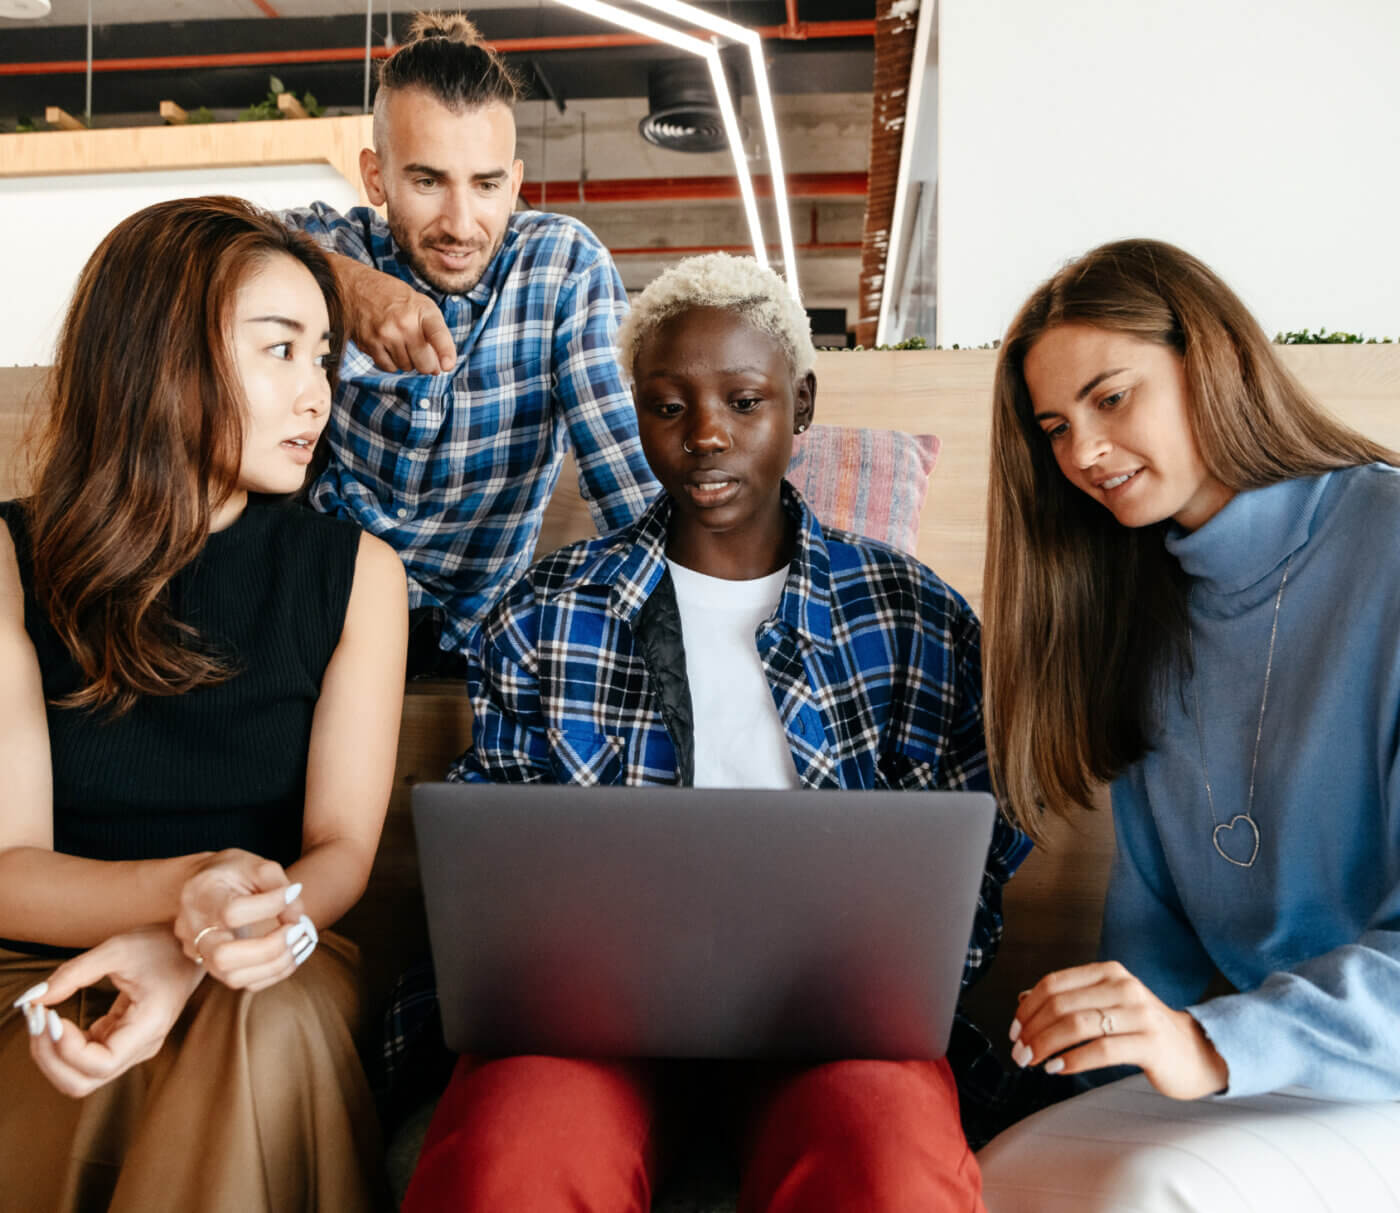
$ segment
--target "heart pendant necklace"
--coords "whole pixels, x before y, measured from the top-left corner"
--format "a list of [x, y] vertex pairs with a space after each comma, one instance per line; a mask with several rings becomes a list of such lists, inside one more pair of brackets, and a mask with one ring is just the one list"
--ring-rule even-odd
[[[1195, 712], [1194, 716], [1206, 792], [1213, 823], [1212, 844], [1222, 858], [1236, 867], [1249, 868], [1254, 865], [1260, 851], [1260, 835], [1258, 825], [1252, 815], [1258, 759], [1274, 653], [1280, 609], [1292, 559], [1291, 555], [1285, 565], [1274, 607], [1272, 625], [1252, 759], [1246, 811], [1235, 815], [1226, 823], [1221, 823], [1216, 811], [1205, 753], [1194, 645], [1194, 630], [1190, 624], [1188, 606], [1188, 634], [1192, 667], [1192, 686]], [[1244, 844], [1235, 848], [1238, 854], [1248, 849], [1248, 859], [1235, 858], [1222, 843], [1222, 839], [1233, 839], [1237, 827], [1242, 828], [1239, 838]]]

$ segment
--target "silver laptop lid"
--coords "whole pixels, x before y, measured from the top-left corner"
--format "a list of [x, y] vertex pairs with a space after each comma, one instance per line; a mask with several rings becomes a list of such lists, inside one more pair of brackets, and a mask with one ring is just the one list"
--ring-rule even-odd
[[934, 1058], [945, 1050], [995, 814], [993, 797], [982, 793], [703, 790], [668, 787], [588, 789], [542, 785], [424, 784], [413, 789], [413, 807], [431, 941], [447, 1044], [457, 1051], [482, 1054], [531, 1052], [576, 1056]]

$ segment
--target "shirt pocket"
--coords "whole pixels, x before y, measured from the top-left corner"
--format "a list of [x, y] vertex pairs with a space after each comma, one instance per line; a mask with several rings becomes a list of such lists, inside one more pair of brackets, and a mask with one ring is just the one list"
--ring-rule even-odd
[[550, 727], [547, 731], [550, 747], [550, 763], [558, 783], [580, 786], [613, 786], [623, 783], [625, 742], [623, 738], [580, 729], [565, 729]]
[[939, 766], [939, 755], [921, 747], [912, 750], [894, 749], [882, 754], [878, 762], [879, 780], [881, 786], [894, 790], [927, 790], [937, 787], [936, 779]]

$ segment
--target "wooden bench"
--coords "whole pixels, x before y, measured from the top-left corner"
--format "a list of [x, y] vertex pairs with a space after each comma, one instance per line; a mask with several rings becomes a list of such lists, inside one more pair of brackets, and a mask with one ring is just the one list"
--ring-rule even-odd
[[[823, 352], [818, 361], [817, 421], [935, 433], [943, 441], [920, 528], [918, 555], [979, 608], [981, 603], [990, 394], [995, 354], [989, 351]], [[1035, 852], [1006, 890], [1006, 937], [992, 973], [969, 995], [969, 1009], [999, 1039], [1012, 1014], [1016, 995], [1049, 969], [1093, 958], [1112, 845], [1111, 821], [1102, 811], [1054, 825], [1050, 845]], [[372, 998], [381, 1000], [396, 972], [425, 948], [425, 937], [409, 803], [413, 784], [438, 778], [470, 739], [470, 708], [460, 683], [412, 683], [406, 698], [392, 801], [368, 893], [342, 925], [363, 947]], [[1339, 417], [1381, 441], [1400, 448], [1400, 346], [1310, 346], [1282, 348], [1284, 362]], [[42, 408], [42, 368], [4, 368], [0, 370], [0, 495], [13, 496], [25, 482], [18, 441], [33, 410]], [[549, 508], [539, 552], [593, 532], [569, 467]]]

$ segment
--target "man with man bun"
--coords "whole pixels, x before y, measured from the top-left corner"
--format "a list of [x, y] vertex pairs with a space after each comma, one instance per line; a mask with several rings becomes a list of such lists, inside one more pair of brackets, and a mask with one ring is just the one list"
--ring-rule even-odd
[[347, 304], [350, 332], [328, 434], [333, 459], [310, 491], [315, 507], [353, 519], [397, 548], [408, 571], [411, 612], [410, 673], [456, 674], [479, 618], [528, 565], [567, 445], [575, 449], [582, 492], [601, 530], [624, 525], [640, 514], [657, 489], [639, 446], [631, 401], [619, 375], [612, 346], [627, 297], [611, 257], [594, 235], [572, 217], [515, 209], [524, 170], [515, 153], [514, 105], [521, 91], [510, 70], [464, 15], [418, 14], [403, 45], [383, 64], [374, 109], [374, 147], [361, 150], [360, 167], [367, 195], [387, 216], [361, 206], [342, 216], [321, 202], [283, 216], [330, 251]]

